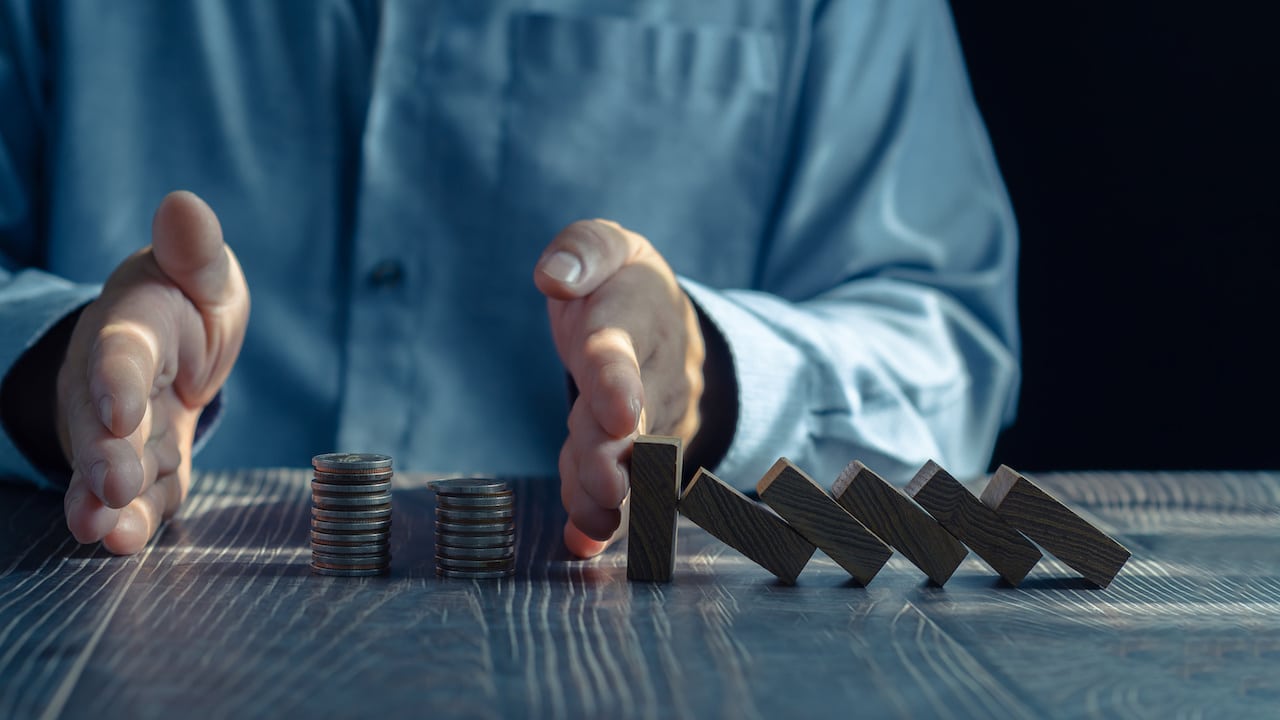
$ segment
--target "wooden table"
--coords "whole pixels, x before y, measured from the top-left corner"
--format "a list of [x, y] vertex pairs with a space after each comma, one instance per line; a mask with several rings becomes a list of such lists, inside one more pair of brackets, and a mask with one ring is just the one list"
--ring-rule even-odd
[[59, 496], [0, 486], [0, 718], [48, 717], [592, 717], [1280, 717], [1280, 474], [1041, 474], [1034, 477], [1128, 546], [1135, 555], [1108, 590], [1090, 589], [1061, 564], [1045, 559], [1019, 589], [1004, 586], [973, 554], [944, 588], [932, 587], [899, 555], [865, 589], [853, 586], [833, 562], [818, 554], [792, 588], [682, 520], [675, 581], [668, 585], [631, 584], [625, 580], [625, 551], [618, 547], [590, 562], [571, 561], [560, 546], [562, 516], [555, 482], [518, 481], [519, 572], [513, 580], [441, 582], [433, 574], [433, 496], [422, 476], [396, 477], [392, 573], [386, 578], [345, 580], [309, 574], [309, 474], [299, 469], [203, 475], [184, 510], [143, 554], [121, 559], [73, 542], [64, 528]]

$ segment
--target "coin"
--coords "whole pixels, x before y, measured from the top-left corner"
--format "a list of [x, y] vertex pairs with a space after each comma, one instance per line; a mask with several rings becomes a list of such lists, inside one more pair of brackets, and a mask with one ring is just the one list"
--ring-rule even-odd
[[442, 545], [437, 544], [436, 549], [437, 557], [446, 557], [452, 560], [509, 560], [514, 558], [514, 548], [510, 546], [482, 548], [470, 547], [461, 547]]
[[330, 521], [360, 521], [390, 519], [392, 512], [390, 507], [363, 509], [340, 509], [318, 508], [313, 505], [312, 514], [314, 518]]
[[311, 571], [317, 575], [327, 575], [334, 578], [370, 578], [376, 575], [383, 575], [387, 574], [387, 568], [326, 568], [322, 565], [317, 565], [311, 564]]
[[373, 531], [389, 531], [392, 522], [389, 517], [383, 520], [333, 521], [325, 520], [321, 518], [313, 518], [311, 525], [313, 529], [327, 532], [358, 531], [364, 532]]
[[437, 546], [444, 545], [455, 547], [487, 548], [494, 547], [511, 547], [514, 543], [515, 534], [511, 533], [474, 535], [437, 533], [435, 539]]
[[313, 541], [312, 546], [313, 554], [320, 553], [327, 555], [354, 555], [389, 556], [390, 548], [389, 542], [352, 544], [330, 544]]
[[486, 535], [514, 533], [514, 522], [510, 520], [493, 522], [453, 522], [443, 521], [437, 518], [436, 525], [437, 533], [468, 535]]
[[315, 469], [327, 472], [346, 473], [363, 473], [384, 471], [392, 467], [392, 458], [386, 455], [366, 453], [327, 453], [313, 457], [312, 464]]
[[384, 471], [357, 473], [332, 473], [316, 470], [313, 474], [313, 481], [318, 481], [323, 483], [346, 484], [360, 484], [390, 481], [395, 473], [391, 471]]
[[437, 553], [436, 558], [437, 566], [453, 569], [463, 569], [492, 570], [504, 569], [515, 565], [511, 558], [501, 559], [471, 559], [444, 557]]
[[513, 496], [510, 490], [505, 492], [487, 496], [479, 495], [437, 496], [437, 506], [460, 509], [504, 507], [514, 507]]
[[330, 567], [374, 567], [387, 565], [391, 561], [388, 553], [357, 555], [348, 555], [319, 552], [313, 548], [312, 557], [312, 563]]
[[327, 509], [368, 508], [380, 506], [389, 506], [392, 499], [391, 493], [387, 492], [374, 495], [349, 495], [343, 496], [325, 495], [313, 492], [313, 505]]
[[437, 566], [436, 570], [436, 574], [442, 578], [459, 579], [494, 579], [513, 576], [515, 573], [515, 567], [503, 570], [484, 571], [466, 570], [454, 570]]
[[458, 477], [456, 478], [449, 478], [429, 483], [430, 487], [439, 495], [490, 495], [498, 492], [509, 491], [508, 482], [492, 478], [476, 477]]
[[390, 531], [374, 532], [354, 532], [350, 533], [338, 532], [325, 532], [314, 530], [310, 534], [313, 543], [317, 542], [327, 544], [348, 544], [371, 543], [382, 543], [389, 542]]
[[437, 507], [436, 512], [437, 519], [450, 522], [485, 521], [495, 521], [514, 517], [514, 510], [510, 508], [501, 508], [462, 510], [456, 510], [447, 508]]
[[313, 480], [311, 485], [313, 493], [317, 492], [328, 495], [340, 495], [386, 493], [391, 492], [391, 484], [390, 480], [374, 483], [326, 483]]

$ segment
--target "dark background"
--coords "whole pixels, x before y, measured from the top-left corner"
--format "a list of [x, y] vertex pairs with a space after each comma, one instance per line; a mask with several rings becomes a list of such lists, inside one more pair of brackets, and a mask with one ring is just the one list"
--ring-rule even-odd
[[1141, 469], [1280, 468], [1277, 289], [1280, 168], [1277, 103], [1280, 93], [1280, 30], [1259, 7], [1200, 2], [1090, 3], [997, 3], [951, 0], [975, 93], [1012, 198], [1021, 231], [1020, 295], [1024, 377], [1018, 420], [1002, 436], [993, 461], [1029, 470], [1125, 468]]

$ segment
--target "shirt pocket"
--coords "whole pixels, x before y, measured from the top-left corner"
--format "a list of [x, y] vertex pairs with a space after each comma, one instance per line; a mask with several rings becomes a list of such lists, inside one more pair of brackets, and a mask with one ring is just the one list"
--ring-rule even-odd
[[501, 171], [504, 198], [525, 226], [547, 238], [570, 221], [590, 217], [611, 218], [649, 237], [677, 271], [713, 284], [740, 284], [748, 280], [754, 260], [752, 252], [725, 258], [723, 240], [757, 241], [765, 225], [779, 69], [775, 37], [767, 32], [734, 28], [665, 24], [611, 17], [576, 17], [528, 12], [513, 17], [510, 74], [502, 130]]

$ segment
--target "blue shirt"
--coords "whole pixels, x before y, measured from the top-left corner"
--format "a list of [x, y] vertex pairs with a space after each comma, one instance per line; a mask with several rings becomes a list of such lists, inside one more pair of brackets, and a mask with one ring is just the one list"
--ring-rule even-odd
[[[254, 305], [243, 353], [223, 393], [223, 419], [196, 462], [197, 467], [303, 466], [314, 453], [335, 450], [390, 452], [400, 468], [553, 474], [565, 431], [565, 378], [531, 274], [540, 252], [559, 229], [576, 219], [603, 216], [645, 235], [659, 250], [728, 341], [739, 386], [738, 424], [720, 476], [749, 486], [782, 454], [826, 481], [854, 457], [898, 482], [929, 457], [963, 476], [984, 471], [1000, 424], [1011, 418], [1019, 374], [1015, 305], [1016, 230], [943, 1], [601, 0], [162, 2], [60, 3], [0, 0], [0, 373], [59, 318], [92, 297], [113, 266], [148, 241], [151, 215], [166, 191], [185, 187], [209, 201], [246, 273]], [[6, 434], [0, 434], [0, 474], [41, 480]]]

